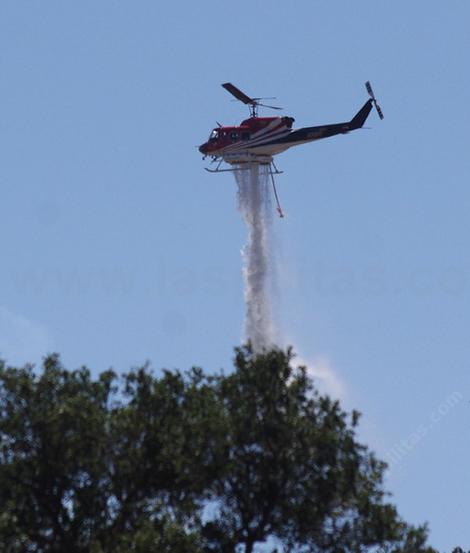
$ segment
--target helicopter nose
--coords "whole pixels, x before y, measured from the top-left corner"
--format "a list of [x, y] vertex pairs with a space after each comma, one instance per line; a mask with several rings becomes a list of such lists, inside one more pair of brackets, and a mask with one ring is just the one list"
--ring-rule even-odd
[[203, 144], [199, 147], [199, 149], [200, 153], [205, 154], [206, 152], [206, 143], [205, 143]]

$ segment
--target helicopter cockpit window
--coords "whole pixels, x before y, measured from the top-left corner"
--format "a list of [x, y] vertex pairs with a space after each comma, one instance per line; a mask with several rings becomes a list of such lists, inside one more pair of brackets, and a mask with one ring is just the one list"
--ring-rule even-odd
[[233, 131], [230, 135], [231, 140], [233, 141], [237, 141], [238, 139], [238, 133], [234, 132]]
[[209, 139], [210, 141], [214, 141], [218, 139], [218, 134], [219, 134], [217, 130], [213, 130], [210, 135]]

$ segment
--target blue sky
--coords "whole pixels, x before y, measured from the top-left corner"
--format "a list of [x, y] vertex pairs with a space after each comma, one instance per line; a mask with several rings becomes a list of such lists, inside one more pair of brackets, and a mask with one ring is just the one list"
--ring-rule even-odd
[[0, 219], [0, 352], [11, 364], [39, 360], [46, 352], [59, 351], [70, 368], [86, 364], [97, 372], [112, 366], [121, 371], [150, 359], [155, 367], [189, 367], [195, 363], [213, 371], [231, 365], [232, 347], [241, 341], [244, 310], [240, 252], [246, 233], [236, 209], [234, 180], [230, 174], [208, 175], [195, 146], [204, 141], [216, 121], [236, 125], [248, 112], [219, 86], [229, 80], [253, 96], [274, 96], [299, 127], [349, 120], [366, 99], [364, 80], [371, 79], [386, 117], [382, 123], [373, 113], [365, 130], [290, 150], [278, 157], [278, 187], [287, 219], [275, 221], [280, 263], [278, 310], [280, 327], [302, 357], [324, 369], [338, 381], [345, 406], [363, 411], [362, 438], [383, 457], [395, 459], [386, 484], [405, 519], [430, 522], [432, 544], [446, 552], [459, 543], [470, 548], [468, 517], [470, 433], [469, 381], [470, 349], [469, 173], [468, 132], [470, 126], [468, 61], [470, 2], [461, 0], [449, 2], [322, 1], [273, 2], [204, 2], [5, 0], [0, 4], [0, 182], [2, 215]]

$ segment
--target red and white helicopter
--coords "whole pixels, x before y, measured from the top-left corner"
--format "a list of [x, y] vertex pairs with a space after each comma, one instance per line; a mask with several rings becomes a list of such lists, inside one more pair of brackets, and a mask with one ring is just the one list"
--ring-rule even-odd
[[[362, 128], [374, 104], [380, 119], [383, 119], [383, 113], [376, 100], [371, 84], [368, 80], [365, 85], [370, 97], [353, 118], [347, 122], [295, 129], [291, 129], [295, 119], [287, 116], [279, 117], [258, 117], [258, 106], [279, 110], [283, 108], [267, 105], [260, 102], [263, 98], [252, 98], [248, 96], [231, 83], [225, 83], [221, 85], [238, 100], [248, 105], [250, 110], [250, 117], [242, 122], [239, 126], [219, 126], [211, 131], [209, 139], [199, 147], [199, 151], [204, 155], [203, 159], [209, 156], [212, 162], [217, 164], [214, 169], [206, 168], [209, 172], [216, 172], [233, 171], [239, 169], [230, 168], [220, 169], [222, 162], [239, 166], [254, 164], [269, 165], [274, 190], [277, 198], [273, 175], [281, 173], [276, 167], [273, 160], [274, 156], [292, 147], [339, 134], [345, 134], [353, 130]], [[282, 215], [278, 201], [278, 211]]]

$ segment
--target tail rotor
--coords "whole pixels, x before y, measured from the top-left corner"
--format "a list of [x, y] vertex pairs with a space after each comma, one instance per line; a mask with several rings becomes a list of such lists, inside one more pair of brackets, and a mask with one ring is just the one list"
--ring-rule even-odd
[[370, 81], [366, 81], [365, 85], [368, 93], [372, 100], [380, 119], [383, 120], [384, 116], [381, 108], [377, 102], [376, 98], [371, 85]]

